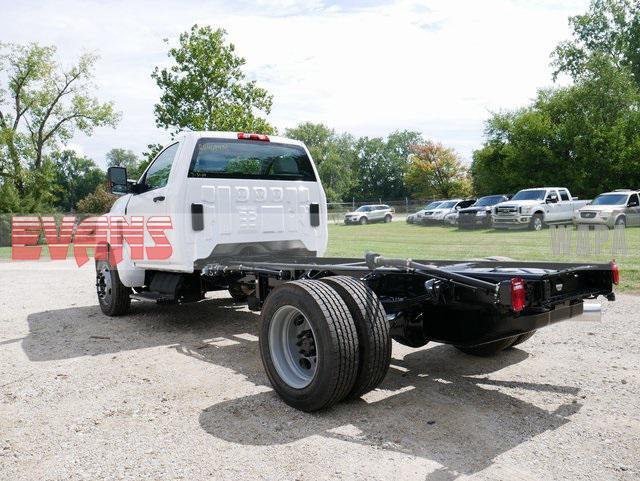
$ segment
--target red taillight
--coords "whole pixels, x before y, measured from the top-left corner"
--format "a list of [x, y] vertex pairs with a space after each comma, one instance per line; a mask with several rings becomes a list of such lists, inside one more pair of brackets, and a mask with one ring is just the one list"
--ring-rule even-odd
[[236, 137], [240, 140], [251, 140], [264, 141], [269, 142], [270, 140], [268, 136], [269, 135], [262, 134], [248, 133], [238, 132]]
[[616, 261], [611, 261], [610, 264], [612, 279], [613, 284], [618, 285], [620, 281], [620, 273], [619, 268], [615, 262]]
[[514, 312], [519, 312], [523, 310], [526, 306], [526, 285], [525, 281], [521, 278], [512, 278], [511, 281], [511, 307]]

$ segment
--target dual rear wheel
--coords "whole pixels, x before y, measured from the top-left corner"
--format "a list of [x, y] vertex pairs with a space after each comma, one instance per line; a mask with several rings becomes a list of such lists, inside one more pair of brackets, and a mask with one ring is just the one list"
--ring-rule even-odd
[[265, 370], [275, 391], [287, 404], [304, 411], [314, 411], [327, 408], [342, 400], [356, 398], [374, 389], [386, 375], [389, 366], [391, 353], [391, 341], [385, 312], [376, 295], [361, 281], [345, 276], [333, 276], [318, 280], [303, 280], [288, 282], [276, 287], [266, 299], [261, 315], [260, 351]]

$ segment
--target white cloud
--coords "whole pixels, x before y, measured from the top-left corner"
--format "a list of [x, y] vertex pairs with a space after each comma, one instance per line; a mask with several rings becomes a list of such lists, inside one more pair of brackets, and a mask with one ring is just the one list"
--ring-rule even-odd
[[381, 136], [399, 128], [415, 129], [460, 151], [467, 159], [482, 140], [483, 121], [491, 111], [519, 106], [535, 96], [536, 89], [550, 84], [549, 52], [568, 34], [567, 16], [585, 11], [589, 0], [563, 2], [514, 0], [393, 2], [348, 0], [303, 2], [288, 0], [241, 2], [202, 1], [112, 2], [87, 2], [78, 0], [56, 3], [4, 2], [0, 23], [4, 41], [23, 42], [33, 41], [57, 45], [63, 63], [71, 63], [83, 50], [97, 51], [102, 56], [95, 73], [101, 99], [113, 99], [124, 118], [116, 130], [98, 128], [91, 139], [79, 134], [73, 141], [99, 162], [104, 163], [104, 155], [111, 147], [125, 147], [141, 153], [149, 143], [166, 141], [169, 135], [155, 128], [152, 109], [159, 93], [150, 76], [153, 67], [167, 61], [163, 38], [174, 39], [194, 23], [225, 27], [240, 54], [247, 59], [247, 73], [274, 94], [274, 105], [270, 120], [281, 129], [305, 120], [317, 121], [358, 135]]

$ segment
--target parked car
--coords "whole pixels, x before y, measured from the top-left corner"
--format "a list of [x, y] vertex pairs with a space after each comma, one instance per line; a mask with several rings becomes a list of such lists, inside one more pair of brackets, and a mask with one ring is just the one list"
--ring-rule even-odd
[[344, 220], [345, 224], [359, 224], [363, 225], [372, 222], [383, 222], [387, 223], [392, 221], [394, 211], [389, 205], [364, 205], [352, 212], [347, 213]]
[[442, 200], [435, 200], [428, 204], [422, 209], [413, 214], [408, 215], [405, 222], [412, 224], [417, 223], [423, 217], [425, 212], [429, 210], [437, 208], [437, 206], [443, 202]]
[[474, 203], [476, 199], [453, 199], [444, 201], [435, 208], [425, 212], [423, 217], [420, 219], [420, 223], [424, 225], [428, 225], [443, 224], [445, 217], [449, 214], [455, 213], [460, 209], [468, 207]]
[[638, 191], [622, 189], [611, 192], [601, 194], [594, 199], [591, 203], [577, 210], [574, 215], [573, 222], [576, 225], [586, 225], [593, 226], [597, 225], [606, 226], [610, 228], [632, 226], [640, 226], [640, 199]]
[[545, 224], [555, 224], [572, 223], [574, 216], [574, 212], [586, 205], [590, 201], [573, 198], [567, 188], [557, 187], [542, 187], [521, 190], [508, 201], [497, 204], [493, 209], [492, 224], [495, 229], [510, 229], [527, 228], [538, 231], [542, 229]]
[[492, 207], [501, 202], [507, 201], [510, 197], [501, 193], [500, 195], [492, 195], [481, 197], [471, 206], [458, 211], [457, 224], [459, 228], [468, 228], [481, 226], [487, 228], [491, 227], [492, 220]]

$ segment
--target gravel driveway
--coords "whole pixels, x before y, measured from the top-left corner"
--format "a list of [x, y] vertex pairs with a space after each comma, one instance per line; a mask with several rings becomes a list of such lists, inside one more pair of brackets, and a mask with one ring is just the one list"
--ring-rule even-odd
[[640, 296], [620, 295], [617, 302], [606, 305], [605, 320], [602, 324], [566, 322], [541, 331], [528, 342], [491, 360], [470, 357], [448, 346], [434, 344], [418, 350], [394, 344], [392, 367], [381, 388], [361, 399], [321, 413], [305, 414], [291, 409], [276, 398], [261, 367], [257, 344], [258, 315], [236, 305], [224, 292], [202, 303], [178, 307], [136, 303], [127, 318], [106, 318], [96, 305], [92, 266], [77, 269], [66, 263], [0, 263], [0, 477], [7, 480], [148, 479], [301, 479], [423, 479], [432, 480], [475, 479], [535, 480], [547, 479], [632, 480], [640, 478]]

